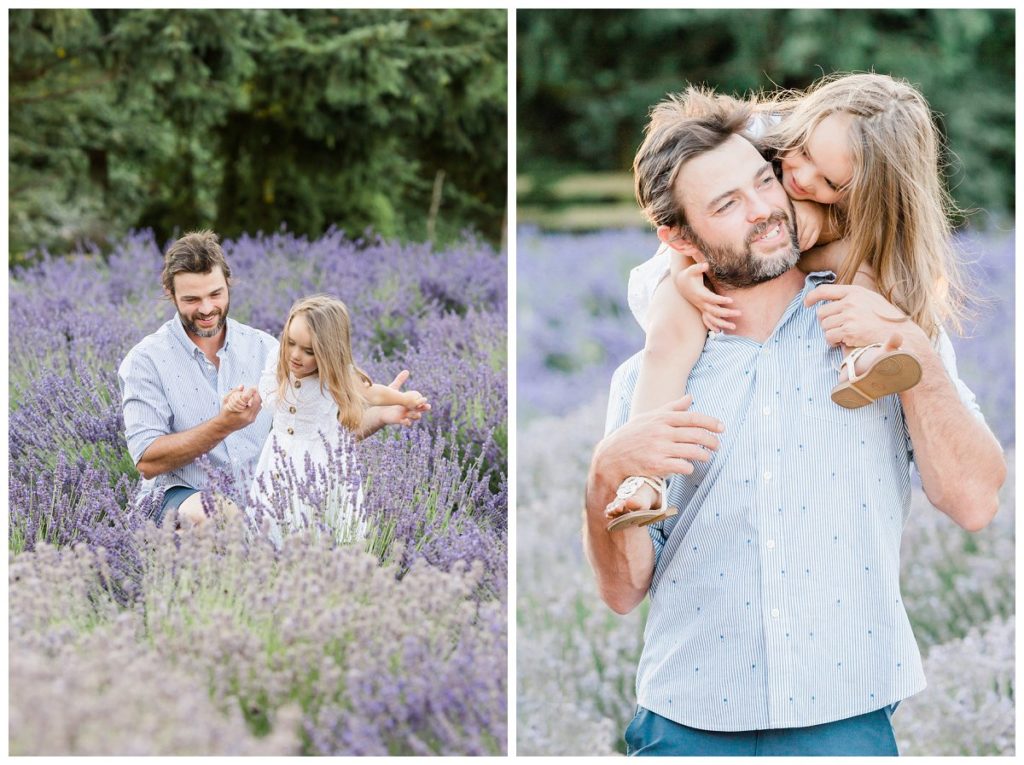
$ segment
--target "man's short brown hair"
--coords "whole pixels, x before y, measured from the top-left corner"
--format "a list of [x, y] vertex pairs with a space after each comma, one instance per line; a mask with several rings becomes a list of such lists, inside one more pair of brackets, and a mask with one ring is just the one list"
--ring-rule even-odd
[[161, 277], [163, 286], [170, 295], [174, 295], [174, 276], [180, 273], [208, 274], [217, 266], [222, 270], [226, 281], [230, 279], [231, 272], [219, 244], [218, 236], [212, 231], [205, 230], [189, 233], [174, 242], [166, 252]]
[[676, 198], [675, 185], [682, 165], [691, 158], [717, 148], [733, 135], [744, 133], [753, 111], [749, 104], [727, 96], [713, 94], [713, 90], [691, 86], [684, 93], [672, 94], [652, 109], [644, 140], [637, 152], [633, 165], [636, 198], [648, 220], [656, 227], [664, 225], [672, 227], [686, 226], [686, 221], [681, 202]]

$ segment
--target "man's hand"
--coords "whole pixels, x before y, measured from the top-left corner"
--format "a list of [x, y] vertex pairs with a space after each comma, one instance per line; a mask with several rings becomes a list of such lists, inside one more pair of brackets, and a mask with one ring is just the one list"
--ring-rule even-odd
[[833, 301], [818, 309], [818, 317], [825, 334], [826, 341], [831, 345], [845, 344], [850, 347], [856, 347], [885, 342], [896, 330], [914, 339], [914, 345], [919, 345], [922, 339], [927, 344], [927, 338], [922, 330], [901, 311], [879, 294], [860, 286], [828, 284], [816, 287], [806, 295], [805, 304], [809, 307], [820, 301]]
[[240, 385], [223, 397], [221, 410], [217, 415], [195, 427], [183, 432], [166, 434], [155, 439], [146, 450], [136, 465], [142, 476], [147, 479], [169, 472], [189, 463], [212, 450], [230, 434], [253, 423], [261, 410], [262, 402], [257, 389]]
[[239, 385], [224, 397], [219, 417], [224, 428], [232, 432], [239, 430], [253, 423], [260, 412], [262, 404], [261, 398], [256, 388], [247, 388], [243, 385]]
[[[599, 474], [602, 486], [611, 487], [612, 496], [622, 480], [631, 475], [664, 476], [676, 474], [688, 475], [694, 471], [693, 462], [707, 462], [720, 443], [716, 434], [724, 431], [724, 425], [716, 418], [689, 410], [692, 403], [692, 396], [688, 394], [682, 398], [637, 417], [610, 434], [598, 444], [592, 463], [592, 475]], [[604, 498], [595, 498], [602, 512], [611, 496]]]
[[693, 397], [687, 395], [677, 401], [637, 417], [604, 438], [595, 449], [587, 482], [583, 527], [584, 548], [596, 576], [599, 592], [603, 600], [617, 613], [626, 614], [642, 601], [649, 589], [654, 567], [653, 547], [647, 529], [636, 527], [613, 533], [607, 532], [605, 510], [623, 479], [631, 475], [661, 476], [692, 473], [694, 461], [707, 462], [719, 443], [716, 434], [725, 428], [715, 417], [688, 411]]

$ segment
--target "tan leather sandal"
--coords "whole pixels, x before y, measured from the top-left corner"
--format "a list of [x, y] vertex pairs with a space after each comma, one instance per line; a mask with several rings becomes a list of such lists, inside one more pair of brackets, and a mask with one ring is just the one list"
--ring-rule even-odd
[[843, 366], [847, 367], [848, 379], [837, 384], [831, 392], [831, 399], [837, 404], [845, 408], [854, 409], [867, 405], [882, 397], [909, 389], [919, 382], [922, 374], [920, 362], [914, 354], [900, 349], [883, 353], [872, 363], [864, 373], [858, 376], [855, 367], [856, 362], [868, 349], [884, 347], [877, 343], [856, 348], [843, 360]]
[[[629, 476], [619, 486], [614, 500], [606, 506], [605, 514], [612, 519], [606, 528], [610, 532], [636, 526], [644, 526], [677, 514], [677, 508], [666, 508], [666, 479], [644, 476]], [[627, 499], [631, 497], [644, 485], [650, 486], [659, 494], [656, 506], [645, 510], [621, 511]]]

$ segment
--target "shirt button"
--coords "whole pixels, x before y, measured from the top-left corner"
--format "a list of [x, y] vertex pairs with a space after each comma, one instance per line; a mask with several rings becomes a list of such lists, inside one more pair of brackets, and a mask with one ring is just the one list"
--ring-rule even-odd
[[287, 432], [289, 435], [293, 435], [294, 433], [294, 432], [293, 428], [289, 427], [288, 429], [287, 427]]
[[769, 416], [771, 413], [771, 409], [769, 406], [765, 406], [762, 411], [764, 415]]
[[300, 388], [301, 386], [301, 381], [298, 381], [298, 379], [295, 383], [295, 388]]
[[774, 540], [767, 540], [766, 545], [767, 549], [773, 549], [775, 548], [775, 544]]
[[766, 471], [765, 473], [764, 471], [763, 477], [765, 481], [770, 481], [772, 477], [772, 476], [771, 472]]
[[294, 406], [290, 406], [292, 407], [289, 407], [289, 413], [294, 414], [296, 413], [296, 409]]
[[771, 610], [771, 614], [772, 618], [779, 618], [780, 614], [780, 610], [778, 608], [774, 608]]

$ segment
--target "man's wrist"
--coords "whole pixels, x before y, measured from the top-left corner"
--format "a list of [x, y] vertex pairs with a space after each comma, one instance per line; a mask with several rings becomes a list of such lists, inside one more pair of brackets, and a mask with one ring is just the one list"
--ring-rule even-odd
[[587, 482], [587, 502], [589, 507], [593, 504], [603, 508], [611, 501], [619, 484], [625, 476], [618, 476], [606, 454], [607, 439], [603, 439], [596, 445]]
[[211, 437], [216, 438], [218, 443], [236, 430], [222, 409], [215, 417], [208, 421], [209, 431]]

